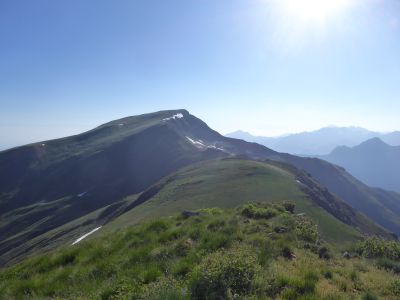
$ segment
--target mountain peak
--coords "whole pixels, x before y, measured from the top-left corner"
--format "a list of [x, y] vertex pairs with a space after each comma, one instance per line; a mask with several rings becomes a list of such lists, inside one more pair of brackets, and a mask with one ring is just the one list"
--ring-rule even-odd
[[362, 143], [358, 146], [356, 147], [389, 147], [389, 145], [382, 141], [383, 140], [377, 137], [374, 137]]

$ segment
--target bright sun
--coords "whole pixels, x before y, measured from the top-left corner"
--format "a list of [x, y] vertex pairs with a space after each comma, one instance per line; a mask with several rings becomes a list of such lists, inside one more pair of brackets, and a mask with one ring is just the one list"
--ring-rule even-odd
[[349, 5], [351, 0], [276, 0], [279, 6], [289, 17], [294, 18], [300, 19], [307, 22], [323, 22], [330, 17], [338, 13], [343, 10]]

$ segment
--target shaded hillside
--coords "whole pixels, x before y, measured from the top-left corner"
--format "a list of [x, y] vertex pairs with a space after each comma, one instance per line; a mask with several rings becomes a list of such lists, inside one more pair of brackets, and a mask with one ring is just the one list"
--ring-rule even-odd
[[391, 146], [383, 142], [381, 139], [376, 138], [367, 141], [353, 148], [345, 147], [338, 147], [328, 155], [320, 157], [321, 158], [345, 168], [348, 172], [368, 185], [394, 191], [400, 192], [400, 146]]
[[286, 155], [285, 161], [307, 172], [321, 184], [329, 189], [329, 191], [338, 196], [351, 206], [387, 229], [399, 235], [400, 233], [400, 219], [399, 210], [392, 208], [400, 206], [400, 195], [389, 191], [369, 187], [352, 176], [340, 167], [316, 158], [301, 158], [294, 156]]

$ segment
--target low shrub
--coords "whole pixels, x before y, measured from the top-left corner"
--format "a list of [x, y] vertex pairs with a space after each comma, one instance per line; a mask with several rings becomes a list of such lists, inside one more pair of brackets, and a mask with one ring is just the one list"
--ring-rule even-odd
[[355, 250], [358, 254], [368, 258], [388, 258], [394, 260], [400, 260], [400, 243], [396, 241], [389, 241], [381, 239], [375, 237], [364, 240], [356, 245]]
[[315, 243], [318, 241], [319, 237], [317, 227], [312, 221], [307, 218], [303, 217], [299, 217], [296, 219], [295, 228], [295, 233], [299, 239], [311, 243]]
[[331, 257], [331, 255], [329, 249], [326, 247], [324, 246], [318, 249], [318, 254], [319, 258], [324, 259], [330, 259]]
[[283, 206], [287, 212], [292, 213], [290, 214], [294, 214], [295, 208], [295, 204], [293, 203], [288, 202], [284, 202], [283, 205]]
[[196, 267], [191, 276], [190, 284], [191, 288], [191, 295], [193, 299], [211, 299], [228, 298], [229, 295], [235, 295], [244, 296], [249, 294], [252, 288], [252, 282], [260, 268], [257, 262], [257, 257], [250, 248], [236, 246], [229, 250], [215, 252], [209, 255]]
[[241, 214], [246, 217], [248, 218], [257, 219], [269, 219], [279, 214], [278, 213], [275, 209], [259, 207], [253, 204], [248, 204], [244, 206], [243, 206]]

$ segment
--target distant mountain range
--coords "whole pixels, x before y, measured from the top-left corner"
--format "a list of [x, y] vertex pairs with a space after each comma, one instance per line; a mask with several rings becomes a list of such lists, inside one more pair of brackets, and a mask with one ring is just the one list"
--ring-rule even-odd
[[240, 130], [226, 135], [228, 137], [242, 139], [251, 142], [255, 142], [261, 144], [274, 150], [280, 152], [302, 155], [327, 155], [337, 147], [340, 146], [344, 146], [353, 147], [369, 139], [377, 137], [381, 139], [386, 143], [390, 145], [396, 146], [400, 145], [400, 131], [397, 131], [389, 133], [380, 133], [357, 127], [336, 127], [332, 126], [313, 131], [287, 135], [278, 137], [270, 137], [254, 136], [249, 133], [241, 131]]
[[0, 265], [9, 264], [24, 257], [63, 245], [71, 244], [77, 238], [114, 222], [121, 224], [133, 223], [146, 216], [155, 217], [186, 209], [196, 209], [204, 207], [233, 207], [249, 201], [277, 201], [294, 200], [300, 211], [309, 214], [326, 232], [328, 239], [345, 231], [352, 237], [354, 233], [390, 237], [389, 231], [400, 235], [400, 194], [366, 186], [340, 167], [318, 158], [301, 157], [274, 151], [261, 145], [223, 136], [211, 129], [208, 125], [185, 110], [169, 110], [115, 120], [84, 133], [69, 137], [30, 144], [0, 152]]
[[329, 155], [321, 156], [319, 157], [323, 159], [346, 168], [347, 171], [362, 181], [369, 185], [400, 192], [400, 146], [390, 146], [377, 137], [364, 142], [357, 146], [351, 148], [346, 146], [342, 146], [335, 148]]

